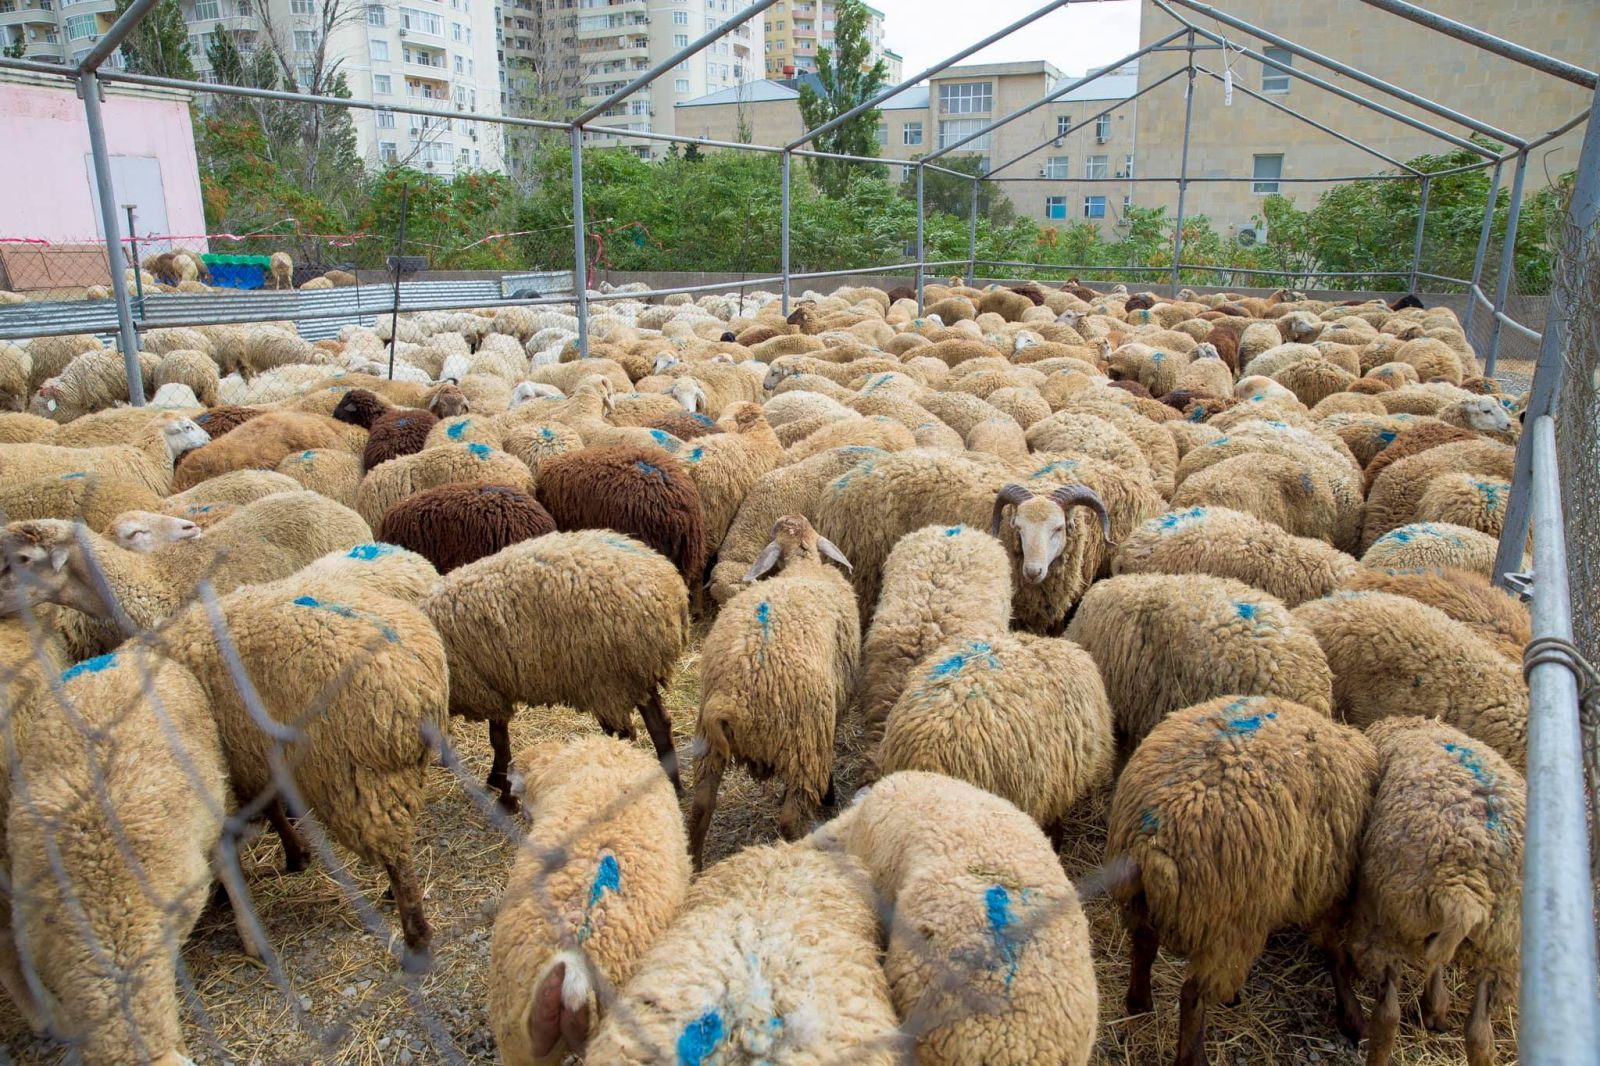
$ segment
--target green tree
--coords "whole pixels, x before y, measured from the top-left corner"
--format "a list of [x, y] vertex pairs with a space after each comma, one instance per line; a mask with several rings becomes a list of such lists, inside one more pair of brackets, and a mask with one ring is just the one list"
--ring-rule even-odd
[[[817, 50], [817, 78], [822, 91], [802, 82], [798, 101], [803, 123], [809, 131], [843, 115], [878, 94], [886, 84], [887, 66], [882, 59], [872, 62], [868, 12], [862, 0], [839, 0], [836, 6], [834, 47]], [[813, 147], [820, 151], [867, 157], [878, 156], [877, 129], [882, 113], [875, 109], [866, 111], [814, 140]], [[813, 170], [818, 185], [828, 196], [843, 197], [851, 179], [853, 164], [838, 160], [815, 160]]]
[[[924, 177], [924, 204], [928, 213], [941, 212], [963, 218], [971, 213], [973, 181], [935, 170], [927, 170]], [[1016, 219], [1015, 207], [997, 183], [979, 181], [978, 185], [978, 217], [1001, 227], [1010, 226]], [[943, 157], [940, 167], [976, 178], [983, 173], [982, 160], [974, 155]], [[916, 178], [914, 169], [907, 168], [900, 190], [901, 196], [914, 202], [916, 198]]]
[[[192, 61], [187, 24], [177, 0], [160, 0], [124, 39], [120, 47], [128, 72], [188, 80], [196, 78]], [[115, 14], [119, 18], [131, 7], [133, 0], [117, 0]]]
[[26, 39], [23, 33], [19, 33], [15, 40], [0, 50], [0, 54], [8, 58], [19, 59], [24, 57], [26, 50]]

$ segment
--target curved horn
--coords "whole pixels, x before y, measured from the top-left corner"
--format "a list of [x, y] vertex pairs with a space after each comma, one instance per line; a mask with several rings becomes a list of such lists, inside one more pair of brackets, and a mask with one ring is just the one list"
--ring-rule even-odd
[[1000, 489], [996, 496], [992, 514], [990, 534], [997, 537], [1000, 531], [1003, 509], [1008, 505], [1016, 506], [1028, 501], [1034, 494], [1024, 486], [1014, 483], [1009, 483]]
[[1073, 506], [1082, 506], [1091, 509], [1099, 517], [1104, 542], [1107, 547], [1116, 547], [1110, 535], [1111, 524], [1108, 510], [1099, 495], [1089, 486], [1081, 484], [1074, 484], [1058, 488], [1051, 493], [1051, 499], [1061, 507], [1064, 513], [1069, 512]]

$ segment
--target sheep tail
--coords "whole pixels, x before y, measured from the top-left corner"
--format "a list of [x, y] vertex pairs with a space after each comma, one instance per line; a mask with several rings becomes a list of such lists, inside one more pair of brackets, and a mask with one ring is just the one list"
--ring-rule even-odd
[[1453, 959], [1461, 943], [1486, 929], [1491, 921], [1491, 911], [1475, 893], [1459, 890], [1448, 890], [1434, 903], [1442, 919], [1438, 927], [1427, 939], [1424, 946], [1424, 960], [1427, 968], [1449, 964]]
[[563, 1041], [569, 1051], [580, 1055], [586, 1044], [591, 1020], [590, 1003], [592, 988], [587, 959], [580, 951], [568, 949], [553, 955], [535, 987], [528, 1028], [534, 1051], [539, 1058], [547, 1058]]
[[725, 763], [732, 759], [733, 747], [731, 732], [733, 723], [737, 720], [739, 713], [738, 705], [734, 700], [719, 694], [712, 694], [705, 702], [701, 710], [699, 725], [708, 749], [708, 753]]

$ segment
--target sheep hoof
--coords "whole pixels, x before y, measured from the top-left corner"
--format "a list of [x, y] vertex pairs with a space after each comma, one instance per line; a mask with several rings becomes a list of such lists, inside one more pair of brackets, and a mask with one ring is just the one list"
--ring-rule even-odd
[[518, 813], [520, 809], [520, 803], [517, 797], [508, 790], [501, 793], [498, 800], [498, 804], [502, 810], [509, 815], [514, 815]]

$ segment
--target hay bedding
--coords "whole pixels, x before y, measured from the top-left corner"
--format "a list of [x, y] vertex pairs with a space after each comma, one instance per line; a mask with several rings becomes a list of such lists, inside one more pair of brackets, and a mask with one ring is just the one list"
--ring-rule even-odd
[[[381, 1066], [444, 1063], [490, 1066], [498, 1061], [488, 1027], [485, 1001], [490, 933], [514, 844], [466, 795], [454, 770], [434, 767], [419, 836], [416, 863], [434, 930], [434, 966], [420, 977], [403, 974], [348, 901], [340, 884], [320, 862], [301, 875], [285, 876], [276, 836], [262, 833], [241, 850], [242, 867], [259, 915], [279, 958], [290, 991], [283, 992], [266, 966], [244, 957], [229, 912], [214, 906], [206, 911], [183, 953], [197, 1001], [185, 1013], [190, 1055], [202, 1066], [231, 1063], [241, 1066]], [[1214, 1066], [1364, 1062], [1333, 1030], [1331, 986], [1319, 956], [1298, 933], [1278, 933], [1252, 972], [1238, 1006], [1212, 1008], [1207, 1047]], [[1101, 1023], [1094, 1064], [1165, 1065], [1173, 1057], [1183, 962], [1163, 953], [1154, 969], [1155, 1015], [1128, 1017], [1124, 1008], [1128, 947], [1115, 906], [1102, 897], [1086, 902], [1095, 948]], [[708, 863], [748, 845], [776, 839], [779, 790], [733, 771], [725, 779], [708, 842]], [[1404, 989], [1396, 1066], [1441, 1066], [1465, 1062], [1460, 1030], [1472, 988], [1452, 971], [1452, 1031], [1433, 1035], [1422, 1028], [1416, 1004], [1420, 975]], [[1067, 874], [1080, 886], [1089, 885], [1103, 855], [1108, 792], [1083, 805], [1069, 829], [1062, 857]], [[8, 1002], [0, 998], [0, 1066], [66, 1063], [62, 1047], [33, 1037]], [[675, 675], [667, 700], [680, 753], [690, 755], [698, 697], [698, 650], [703, 624]], [[592, 719], [556, 707], [525, 710], [512, 725], [513, 751], [536, 740], [567, 737], [595, 729]], [[490, 760], [485, 727], [457, 722], [451, 739], [466, 778], [481, 783]], [[375, 906], [386, 928], [395, 922], [393, 907], [381, 898], [386, 883], [377, 868], [355, 862], [341, 871]], [[858, 783], [862, 761], [858, 732], [847, 723], [839, 744], [838, 794], [848, 798]], [[1501, 1064], [1515, 1064], [1514, 1019], [1495, 1018]]]

